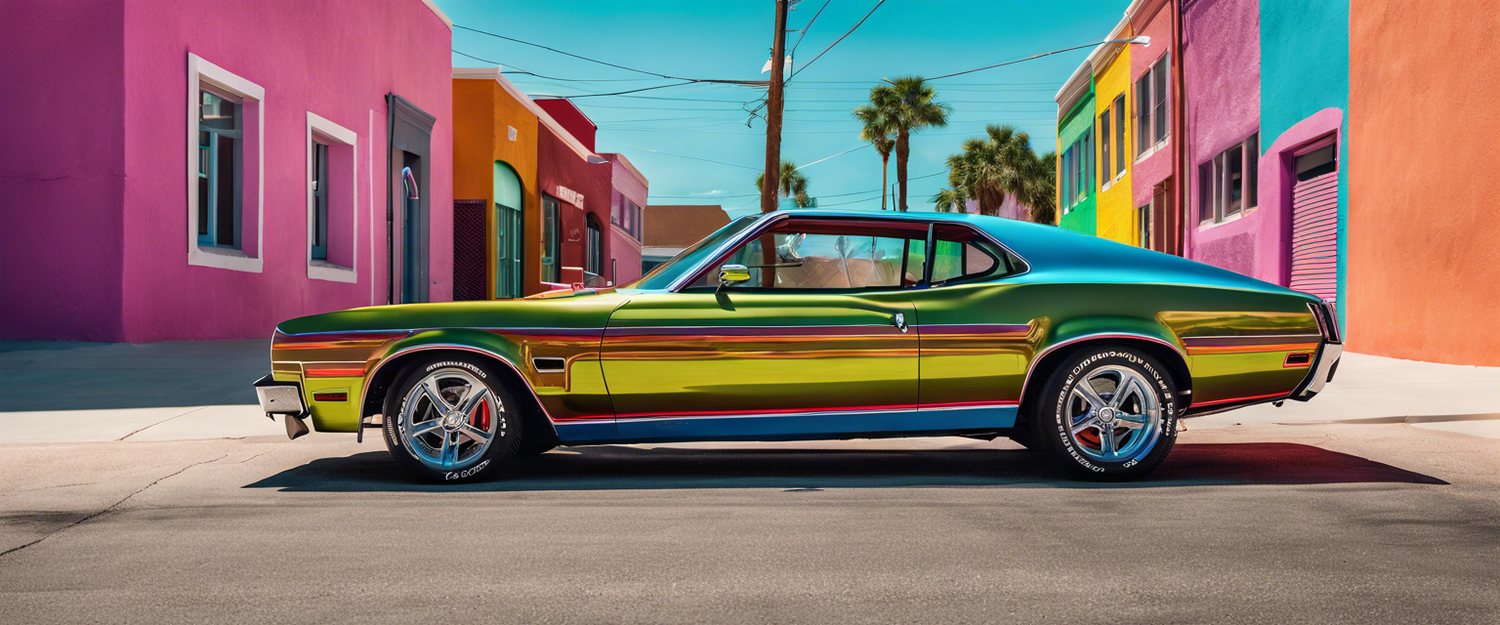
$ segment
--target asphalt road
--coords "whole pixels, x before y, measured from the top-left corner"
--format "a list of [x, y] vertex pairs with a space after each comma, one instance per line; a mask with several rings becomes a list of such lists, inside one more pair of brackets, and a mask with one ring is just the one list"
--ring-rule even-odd
[[270, 437], [229, 440], [3, 445], [0, 455], [0, 623], [405, 622], [609, 622], [1278, 623], [1494, 623], [1500, 612], [1500, 441], [1386, 424], [1245, 427], [1187, 432], [1165, 467], [1146, 483], [1098, 486], [1063, 481], [1036, 456], [1008, 444], [961, 439], [611, 447], [558, 450], [521, 463], [509, 480], [454, 488], [412, 483], [389, 461], [380, 443], [319, 434], [293, 442]]

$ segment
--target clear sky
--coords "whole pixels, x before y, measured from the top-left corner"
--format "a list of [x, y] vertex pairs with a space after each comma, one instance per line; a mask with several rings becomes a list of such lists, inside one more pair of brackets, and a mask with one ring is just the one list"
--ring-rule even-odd
[[[883, 78], [912, 74], [935, 76], [1102, 40], [1123, 15], [1128, 0], [1025, 1], [1021, 0], [886, 0], [864, 24], [789, 82], [781, 157], [802, 165], [863, 145], [849, 111], [868, 99], [868, 89]], [[755, 80], [769, 56], [774, 17], [773, 0], [496, 1], [436, 0], [455, 23], [634, 68], [682, 77]], [[753, 179], [764, 163], [765, 125], [759, 119], [747, 128], [744, 105], [755, 103], [765, 89], [699, 84], [614, 96], [573, 100], [598, 125], [597, 150], [623, 153], [649, 178], [651, 204], [721, 204], [734, 215], [758, 210]], [[1030, 134], [1037, 153], [1055, 151], [1056, 91], [1088, 53], [1086, 49], [935, 82], [939, 99], [954, 108], [948, 127], [923, 130], [913, 136], [908, 205], [914, 210], [932, 210], [929, 198], [947, 182], [944, 161], [967, 138], [981, 134], [986, 124], [1011, 124]], [[533, 97], [621, 91], [674, 82], [597, 64], [456, 28], [454, 49], [516, 69], [589, 82], [559, 82], [510, 73], [507, 78]], [[873, 149], [866, 147], [802, 169], [822, 207], [879, 209], [880, 159]], [[876, 0], [830, 0], [796, 49], [793, 67], [801, 69], [875, 7]], [[788, 29], [802, 29], [825, 2], [802, 0], [789, 15]], [[455, 53], [455, 67], [494, 66]], [[890, 183], [896, 182], [894, 157], [890, 167]], [[789, 49], [801, 35], [789, 32]]]

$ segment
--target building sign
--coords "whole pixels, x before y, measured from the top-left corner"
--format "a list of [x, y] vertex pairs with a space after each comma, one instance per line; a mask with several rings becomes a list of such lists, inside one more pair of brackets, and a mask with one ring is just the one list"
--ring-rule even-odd
[[568, 188], [559, 185], [556, 189], [558, 198], [563, 201], [574, 205], [581, 209], [584, 209], [584, 195]]

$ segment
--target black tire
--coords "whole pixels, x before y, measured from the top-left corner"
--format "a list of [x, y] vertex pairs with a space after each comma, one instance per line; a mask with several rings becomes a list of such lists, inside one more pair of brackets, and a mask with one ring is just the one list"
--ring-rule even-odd
[[[1038, 448], [1073, 478], [1096, 481], [1121, 481], [1141, 478], [1151, 473], [1162, 463], [1175, 443], [1178, 417], [1177, 390], [1166, 368], [1143, 350], [1125, 345], [1100, 345], [1077, 349], [1064, 358], [1060, 366], [1049, 374], [1043, 387], [1028, 406], [1032, 436]], [[1092, 410], [1079, 385], [1091, 380], [1101, 381], [1099, 386], [1089, 381], [1094, 397], [1112, 402], [1122, 386], [1126, 386], [1126, 396], [1120, 409], [1109, 413], [1095, 406]], [[1143, 436], [1128, 439], [1130, 447], [1112, 441], [1118, 455], [1112, 455], [1104, 442], [1105, 427], [1116, 434], [1109, 438]], [[1138, 384], [1118, 384], [1119, 380], [1129, 379], [1125, 371], [1135, 373]], [[1095, 423], [1078, 434], [1070, 434], [1069, 430], [1085, 423]], [[1107, 387], [1115, 380], [1114, 392], [1099, 392], [1100, 385]], [[1154, 434], [1147, 435], [1148, 427], [1134, 428], [1139, 421], [1154, 429]], [[1148, 407], [1150, 401], [1155, 401], [1155, 410]]]
[[1036, 441], [1035, 435], [1034, 435], [1030, 426], [1023, 426], [1010, 434], [1009, 439], [1029, 451], [1041, 451]]
[[[447, 483], [473, 482], [494, 478], [518, 452], [522, 435], [521, 407], [505, 386], [504, 379], [486, 362], [473, 356], [447, 354], [418, 360], [403, 369], [385, 397], [382, 429], [389, 452], [401, 467], [417, 478], [430, 482]], [[457, 459], [451, 467], [432, 466], [420, 459], [405, 439], [403, 412], [415, 386], [431, 375], [463, 374], [483, 385], [498, 405], [495, 409], [485, 408], [487, 418], [494, 423], [488, 446], [482, 446], [475, 440], [466, 441], [471, 457]], [[426, 408], [431, 408], [430, 400], [417, 399], [419, 404], [414, 410], [424, 410], [420, 402], [427, 401]], [[438, 434], [429, 434], [425, 441]]]

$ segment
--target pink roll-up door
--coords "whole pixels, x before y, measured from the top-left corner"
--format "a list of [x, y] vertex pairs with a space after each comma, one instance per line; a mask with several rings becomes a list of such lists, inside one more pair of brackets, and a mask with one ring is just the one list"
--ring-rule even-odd
[[1292, 238], [1290, 288], [1312, 294], [1330, 302], [1335, 302], [1337, 293], [1338, 217], [1338, 172], [1334, 170], [1308, 179], [1295, 182], [1292, 194]]

